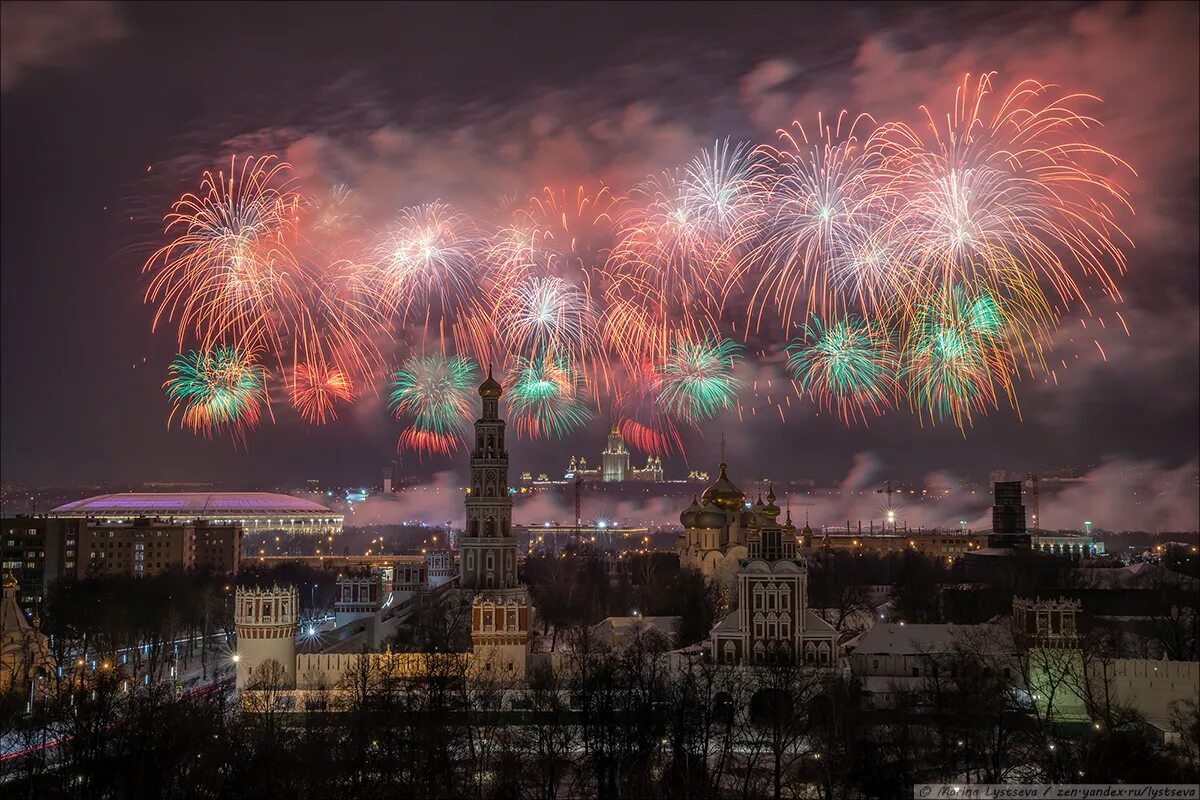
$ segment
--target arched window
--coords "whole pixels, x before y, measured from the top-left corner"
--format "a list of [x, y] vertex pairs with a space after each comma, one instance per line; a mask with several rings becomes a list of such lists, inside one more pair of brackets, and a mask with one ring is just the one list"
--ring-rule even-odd
[[736, 652], [735, 643], [731, 640], [726, 640], [724, 647], [724, 658], [727, 663], [731, 663], [735, 661]]

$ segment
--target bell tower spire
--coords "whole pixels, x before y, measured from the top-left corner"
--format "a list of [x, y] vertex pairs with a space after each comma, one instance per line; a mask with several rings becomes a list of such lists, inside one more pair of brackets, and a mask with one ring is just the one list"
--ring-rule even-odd
[[493, 674], [513, 673], [523, 677], [529, 649], [528, 633], [531, 622], [531, 608], [526, 588], [518, 582], [516, 538], [511, 528], [512, 506], [508, 481], [508, 456], [505, 444], [505, 423], [499, 416], [498, 403], [504, 389], [493, 376], [490, 364], [487, 377], [479, 388], [483, 411], [475, 424], [475, 440], [470, 459], [470, 484], [465, 501], [466, 511], [465, 533], [461, 538], [460, 588], [471, 603], [472, 642], [476, 659], [483, 669], [494, 669]]

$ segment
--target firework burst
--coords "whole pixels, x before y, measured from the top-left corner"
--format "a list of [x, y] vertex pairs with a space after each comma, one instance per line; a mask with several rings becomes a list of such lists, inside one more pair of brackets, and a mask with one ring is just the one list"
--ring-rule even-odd
[[732, 407], [741, 382], [733, 375], [734, 366], [740, 359], [741, 346], [732, 340], [709, 337], [695, 342], [684, 339], [677, 340], [670, 356], [658, 371], [659, 379], [658, 383], [660, 402], [669, 413], [692, 423], [712, 417], [720, 410]]
[[[864, 115], [853, 119], [843, 112], [831, 126], [819, 116], [814, 137], [797, 121], [790, 131], [780, 131], [781, 147], [761, 146], [757, 182], [762, 198], [759, 210], [749, 217], [738, 237], [749, 246], [736, 275], [751, 274], [757, 278], [749, 302], [756, 325], [768, 311], [774, 312], [785, 327], [797, 316], [798, 306], [805, 311], [818, 313], [839, 308], [842, 302], [832, 290], [834, 284], [856, 285], [860, 294], [872, 295], [879, 290], [858, 284], [889, 277], [890, 259], [876, 265], [874, 250], [884, 243], [877, 241], [864, 252], [883, 210], [876, 201], [878, 189], [875, 160], [864, 151], [856, 129], [870, 118]], [[865, 253], [871, 255], [865, 261], [858, 257]], [[860, 264], [870, 268], [855, 271]]]
[[290, 397], [293, 408], [307, 421], [314, 424], [322, 424], [337, 419], [335, 403], [350, 403], [353, 399], [353, 385], [347, 374], [341, 369], [320, 364], [301, 363], [296, 366], [290, 388]]
[[578, 364], [595, 349], [596, 341], [595, 318], [585, 293], [562, 278], [551, 276], [530, 278], [511, 286], [497, 296], [496, 309], [497, 334], [507, 351], [514, 355], [530, 358], [542, 353], [562, 354]]
[[619, 239], [605, 266], [607, 282], [605, 297], [608, 314], [604, 327], [618, 353], [634, 368], [644, 360], [663, 361], [678, 333], [697, 341], [719, 327], [723, 291], [730, 275], [727, 230], [744, 201], [738, 193], [742, 187], [725, 172], [717, 154], [709, 161], [703, 159], [688, 172], [666, 172], [639, 185], [630, 193], [631, 207], [621, 218]]
[[927, 124], [920, 132], [900, 123], [881, 126], [870, 147], [878, 155], [888, 179], [886, 193], [899, 202], [893, 226], [901, 260], [912, 266], [919, 292], [927, 297], [952, 285], [976, 286], [1008, 306], [1012, 315], [1023, 313], [1027, 329], [1043, 338], [1055, 321], [1046, 311], [1053, 305], [1087, 304], [1084, 284], [1090, 282], [1115, 300], [1120, 296], [1111, 272], [1124, 272], [1125, 260], [1121, 246], [1129, 242], [1116, 223], [1115, 211], [1128, 208], [1126, 192], [1103, 171], [1129, 168], [1116, 157], [1083, 140], [1082, 134], [1097, 122], [1073, 110], [1087, 95], [1056, 93], [1052, 87], [1031, 80], [1023, 81], [996, 103], [990, 73], [973, 81], [968, 74], [956, 91], [954, 109], [942, 118], [926, 108]]
[[1016, 360], [1005, 339], [1009, 334], [1009, 325], [1001, 305], [986, 290], [970, 292], [956, 285], [922, 307], [910, 332], [902, 358], [901, 378], [907, 389], [909, 401], [914, 413], [935, 423], [949, 418], [961, 429], [971, 424], [974, 416], [998, 407], [999, 398], [1006, 395], [1015, 407], [1013, 380], [1016, 374]]
[[211, 438], [216, 433], [228, 433], [236, 440], [244, 440], [246, 433], [258, 424], [265, 409], [270, 409], [266, 386], [268, 372], [255, 361], [254, 354], [237, 348], [220, 345], [206, 351], [191, 351], [177, 356], [169, 367], [169, 378], [163, 385], [172, 404], [171, 421], [178, 414], [183, 427]]
[[451, 335], [461, 350], [486, 358], [492, 345], [488, 317], [479, 300], [483, 270], [480, 257], [483, 240], [475, 224], [467, 215], [439, 201], [405, 210], [375, 249], [374, 276], [378, 300], [399, 325], [417, 325], [427, 336], [436, 332], [438, 344], [445, 351], [446, 336]]
[[889, 336], [870, 326], [854, 314], [826, 325], [816, 316], [805, 326], [803, 338], [795, 340], [789, 347], [788, 365], [802, 390], [823, 409], [835, 412], [846, 424], [865, 419], [868, 409], [878, 416], [891, 407], [897, 390], [896, 378], [898, 363], [896, 349]]
[[235, 341], [248, 348], [276, 347], [283, 337], [282, 331], [304, 313], [301, 287], [304, 277], [284, 240], [290, 234], [297, 207], [304, 201], [293, 187], [288, 165], [270, 157], [244, 159], [239, 166], [236, 156], [231, 158], [229, 174], [205, 172], [199, 194], [185, 194], [166, 217], [165, 231], [172, 240], [153, 254], [143, 268], [152, 275], [145, 299], [157, 305], [153, 327], [164, 321], [177, 322], [180, 346], [189, 335], [194, 335], [204, 350], [222, 341]]
[[548, 355], [532, 359], [516, 358], [508, 376], [507, 405], [518, 434], [530, 438], [562, 437], [588, 421], [591, 416], [590, 408], [579, 398], [585, 386], [582, 377], [565, 358]]
[[415, 356], [408, 359], [395, 374], [390, 389], [390, 407], [398, 419], [409, 420], [410, 424], [401, 435], [399, 445], [420, 451], [449, 454], [461, 445], [463, 428], [470, 419], [472, 407], [472, 392], [477, 374], [475, 364], [467, 358], [438, 355]]

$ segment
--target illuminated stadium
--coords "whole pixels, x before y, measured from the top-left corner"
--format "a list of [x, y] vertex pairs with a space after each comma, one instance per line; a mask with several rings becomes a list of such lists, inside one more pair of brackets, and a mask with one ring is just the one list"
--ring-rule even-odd
[[180, 492], [176, 493], [121, 493], [100, 495], [64, 504], [48, 513], [54, 517], [85, 517], [106, 522], [118, 523], [141, 519], [155, 519], [176, 522], [203, 521], [213, 523], [240, 523], [247, 532], [273, 532], [309, 534], [338, 534], [342, 532], [343, 515], [309, 500], [282, 494], [259, 492]]

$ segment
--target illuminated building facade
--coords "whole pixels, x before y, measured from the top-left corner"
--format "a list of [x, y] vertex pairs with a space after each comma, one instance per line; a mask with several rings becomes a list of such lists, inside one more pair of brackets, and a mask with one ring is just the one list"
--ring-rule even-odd
[[742, 517], [747, 543], [747, 557], [740, 561], [737, 577], [737, 608], [714, 628], [710, 641], [712, 660], [728, 664], [755, 664], [782, 655], [816, 665], [832, 666], [838, 637], [836, 630], [807, 608], [807, 564], [798, 551], [797, 532], [789, 512], [783, 524], [778, 521], [781, 510], [775, 503], [776, 498], [772, 490], [764, 503], [761, 497]]
[[662, 482], [664, 478], [661, 459], [652, 455], [647, 458], [646, 466], [641, 469], [631, 466], [631, 456], [624, 439], [618, 428], [614, 425], [609, 434], [605, 450], [601, 454], [601, 464], [599, 468], [589, 469], [585, 458], [572, 456], [569, 462], [565, 476], [568, 479], [579, 479], [589, 481], [614, 482]]
[[143, 492], [106, 494], [64, 504], [49, 512], [48, 517], [86, 518], [108, 523], [126, 523], [132, 520], [150, 519], [164, 522], [185, 523], [235, 524], [252, 533], [337, 535], [343, 531], [343, 515], [312, 501], [288, 495], [263, 492]]

